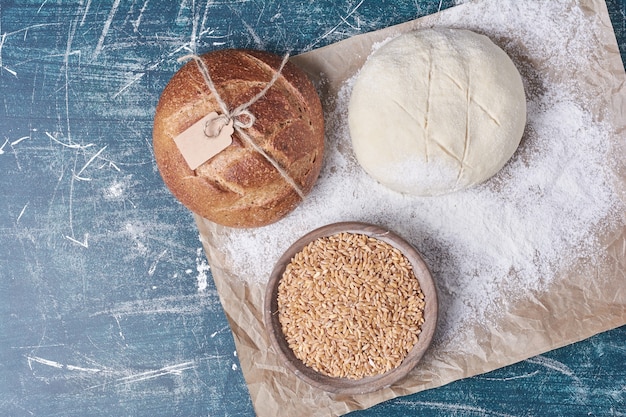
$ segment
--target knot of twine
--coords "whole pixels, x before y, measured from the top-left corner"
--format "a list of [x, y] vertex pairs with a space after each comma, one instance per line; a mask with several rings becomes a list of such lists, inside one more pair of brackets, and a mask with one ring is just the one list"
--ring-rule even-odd
[[222, 114], [209, 122], [205, 125], [204, 133], [207, 138], [214, 138], [218, 136], [222, 129], [232, 121], [234, 129], [243, 140], [251, 147], [260, 154], [276, 169], [289, 185], [294, 189], [301, 199], [304, 199], [304, 193], [294, 180], [276, 160], [269, 155], [249, 136], [245, 130], [250, 128], [255, 124], [256, 119], [253, 113], [247, 109], [253, 104], [263, 97], [278, 79], [289, 57], [288, 52], [284, 57], [278, 69], [265, 87], [247, 102], [238, 106], [231, 111], [218, 93], [205, 63], [201, 57], [195, 54], [186, 55], [180, 58], [179, 61], [194, 60], [207, 86], [220, 107]]

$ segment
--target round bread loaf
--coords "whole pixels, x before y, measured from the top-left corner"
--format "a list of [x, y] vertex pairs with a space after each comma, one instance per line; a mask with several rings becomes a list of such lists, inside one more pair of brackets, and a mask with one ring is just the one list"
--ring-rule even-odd
[[[153, 141], [156, 162], [164, 181], [173, 194], [190, 210], [212, 222], [231, 227], [258, 227], [278, 221], [294, 209], [303, 199], [283, 175], [288, 175], [305, 195], [311, 190], [320, 172], [324, 148], [324, 124], [320, 100], [314, 87], [303, 71], [288, 61], [276, 81], [262, 97], [247, 109], [256, 117], [253, 126], [243, 129], [249, 138], [283, 169], [282, 175], [266, 156], [253, 149], [235, 130], [232, 144], [194, 170], [187, 164], [174, 140], [180, 134], [211, 112], [223, 113], [220, 106], [210, 90], [196, 62], [190, 61], [175, 74], [162, 93], [157, 106], [154, 120]], [[200, 56], [208, 70], [217, 92], [230, 111], [246, 103], [265, 88], [280, 67], [281, 57], [267, 52], [228, 49], [208, 53]]]
[[370, 56], [355, 81], [349, 105], [349, 128], [355, 155], [366, 172], [381, 183], [396, 191], [417, 195], [439, 195], [467, 188], [485, 181], [499, 171], [516, 151], [523, 134], [526, 121], [526, 103], [522, 78], [509, 56], [487, 37], [467, 30], [440, 28], [421, 30], [403, 34], [383, 45]]

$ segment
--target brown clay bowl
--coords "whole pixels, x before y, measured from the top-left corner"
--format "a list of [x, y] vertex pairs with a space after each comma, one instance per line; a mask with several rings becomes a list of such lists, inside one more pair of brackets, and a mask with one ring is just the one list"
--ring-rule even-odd
[[[418, 252], [413, 246], [396, 234], [384, 228], [370, 224], [355, 222], [342, 222], [321, 227], [308, 233], [293, 244], [278, 261], [269, 279], [264, 302], [264, 319], [271, 343], [279, 356], [280, 361], [299, 378], [313, 386], [329, 392], [352, 395], [373, 392], [388, 387], [404, 378], [418, 363], [430, 344], [436, 328], [438, 309], [437, 295], [435, 286], [427, 266]], [[342, 232], [347, 232], [367, 235], [385, 242], [400, 250], [411, 263], [414, 274], [418, 280], [425, 299], [425, 305], [423, 314], [424, 320], [417, 342], [398, 366], [382, 374], [357, 379], [333, 377], [317, 372], [312, 368], [305, 365], [293, 352], [285, 339], [279, 319], [277, 295], [279, 283], [287, 266], [291, 261], [294, 255], [310, 242], [319, 238], [333, 235]]]

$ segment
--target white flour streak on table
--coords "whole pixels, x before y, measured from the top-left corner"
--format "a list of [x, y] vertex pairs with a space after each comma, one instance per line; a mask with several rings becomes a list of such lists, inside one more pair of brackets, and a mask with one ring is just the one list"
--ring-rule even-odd
[[[353, 16], [358, 10], [364, 2], [364, 0], [360, 0], [357, 4], [348, 9], [345, 15], [341, 16], [336, 24], [321, 35], [304, 48], [304, 51], [310, 51], [321, 42], [337, 33], [338, 29], [343, 26], [347, 26], [349, 31], [354, 35], [362, 32], [361, 23], [358, 17]], [[347, 35], [343, 30], [340, 34], [340, 39], [344, 39]], [[374, 22], [367, 22], [368, 24], [373, 26]], [[354, 20], [354, 23], [350, 23], [350, 20]]]
[[196, 255], [196, 270], [198, 274], [197, 279], [198, 292], [203, 292], [206, 290], [208, 283], [208, 275], [210, 271], [210, 268], [208, 264], [204, 255], [202, 247], [197, 248]]
[[142, 300], [122, 302], [116, 303], [114, 307], [109, 309], [94, 312], [90, 314], [90, 317], [105, 316], [110, 316], [118, 318], [130, 316], [171, 315], [181, 316], [186, 315], [196, 317], [211, 311], [218, 311], [222, 308], [215, 290], [207, 291], [203, 294], [164, 297]]
[[[327, 145], [324, 167], [315, 188], [300, 207], [280, 222], [260, 229], [235, 230], [226, 237], [225, 247], [236, 275], [250, 282], [266, 282], [275, 261], [291, 243], [310, 230], [329, 223], [352, 220], [371, 222], [398, 232], [422, 252], [435, 277], [442, 306], [437, 340], [448, 349], [461, 349], [471, 336], [463, 330], [470, 324], [493, 325], [506, 309], [531, 291], [542, 292], [551, 284], [557, 274], [579, 258], [599, 256], [596, 232], [603, 227], [609, 227], [623, 208], [614, 186], [616, 182], [611, 166], [611, 130], [578, 104], [575, 86], [544, 82], [540, 90], [528, 94], [528, 123], [524, 141], [518, 152], [500, 173], [483, 185], [465, 191], [438, 197], [424, 198], [406, 196], [390, 191], [367, 176], [358, 165], [352, 153], [347, 123], [347, 108], [353, 79], [344, 85], [334, 103], [326, 103], [327, 110], [336, 104], [335, 111], [326, 113]], [[498, 36], [511, 33], [513, 24], [518, 25], [516, 39], [524, 39], [527, 55], [534, 59], [572, 60], [590, 47], [592, 29], [589, 21], [577, 10], [566, 10], [557, 2], [536, 4], [529, 2], [521, 6], [512, 1], [498, 3], [500, 14], [480, 9], [462, 20], [454, 15], [441, 25], [451, 25], [455, 22]], [[562, 15], [564, 19], [576, 19], [577, 38], [545, 42], [547, 38], [560, 35], [555, 23]], [[517, 21], [511, 17], [523, 14]]]
[[107, 35], [116, 12], [120, 4], [120, 0], [115, 0], [111, 8], [107, 18], [104, 23], [102, 31], [97, 44], [94, 51], [92, 59], [94, 59], [99, 55], [103, 48], [105, 39]]
[[466, 413], [469, 415], [501, 417], [515, 417], [514, 415], [502, 413], [487, 409], [470, 405], [454, 404], [439, 402], [415, 401], [398, 400], [398, 404], [401, 404], [406, 407], [415, 410], [419, 409], [421, 411], [425, 409], [430, 409], [450, 412], [456, 414], [457, 412]]

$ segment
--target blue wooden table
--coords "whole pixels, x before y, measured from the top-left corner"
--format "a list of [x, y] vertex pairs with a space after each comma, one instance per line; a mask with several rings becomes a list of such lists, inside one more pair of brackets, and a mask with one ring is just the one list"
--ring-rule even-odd
[[[0, 0], [0, 416], [215, 416], [254, 415], [230, 331], [219, 301], [191, 214], [172, 197], [163, 185], [154, 162], [151, 143], [152, 116], [160, 93], [179, 65], [176, 59], [184, 53], [234, 47], [297, 53], [454, 6], [452, 1], [289, 1], [134, 0], [18, 1]], [[435, 416], [626, 416], [626, 326], [490, 373], [384, 403], [353, 415], [366, 416], [430, 415]], [[607, 0], [622, 57], [626, 61], [626, 1]]]

